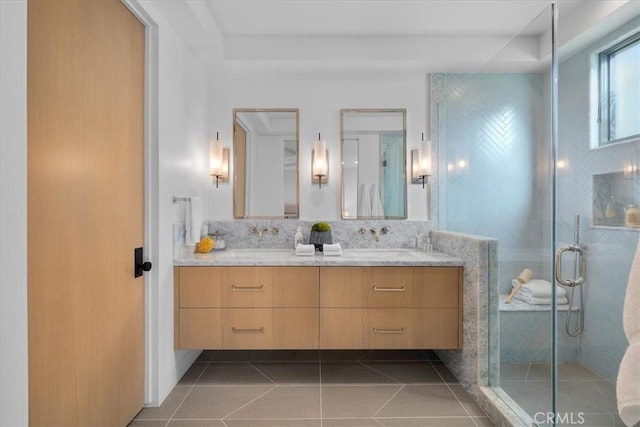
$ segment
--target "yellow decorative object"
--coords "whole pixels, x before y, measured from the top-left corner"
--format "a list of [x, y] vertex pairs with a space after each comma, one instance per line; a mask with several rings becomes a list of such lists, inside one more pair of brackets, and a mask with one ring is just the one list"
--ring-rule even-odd
[[203, 237], [196, 245], [196, 252], [201, 253], [207, 253], [212, 251], [215, 246], [215, 243], [213, 239], [209, 237]]

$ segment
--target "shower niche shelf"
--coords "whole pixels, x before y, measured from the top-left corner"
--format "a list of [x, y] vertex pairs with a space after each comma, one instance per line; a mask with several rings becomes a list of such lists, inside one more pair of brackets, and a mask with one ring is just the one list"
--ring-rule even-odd
[[640, 227], [630, 227], [625, 224], [625, 211], [631, 204], [640, 205], [640, 180], [637, 170], [630, 172], [617, 172], [593, 175], [592, 196], [592, 224], [593, 228], [630, 231], [640, 231]]

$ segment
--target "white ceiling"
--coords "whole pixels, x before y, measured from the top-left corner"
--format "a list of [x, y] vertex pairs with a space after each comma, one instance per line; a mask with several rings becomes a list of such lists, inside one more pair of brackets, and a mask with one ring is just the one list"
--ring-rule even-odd
[[490, 1], [468, 0], [299, 0], [207, 0], [208, 5], [224, 35], [263, 36], [403, 36], [464, 35], [468, 36], [507, 35], [511, 36], [516, 34], [549, 4], [549, 0], [496, 0]]
[[[427, 72], [518, 71], [536, 70], [548, 62], [550, 49], [550, 0], [165, 0], [153, 2], [153, 7], [159, 9], [186, 43], [191, 46], [207, 66], [221, 68], [233, 73], [262, 74], [267, 73], [296, 75], [321, 74], [326, 78], [339, 78], [345, 75], [415, 77], [420, 78]], [[560, 37], [562, 43], [569, 42], [600, 21], [609, 20], [610, 27], [640, 15], [640, 0], [558, 0]], [[149, 0], [134, 0], [144, 6]], [[590, 38], [581, 37], [583, 45]]]

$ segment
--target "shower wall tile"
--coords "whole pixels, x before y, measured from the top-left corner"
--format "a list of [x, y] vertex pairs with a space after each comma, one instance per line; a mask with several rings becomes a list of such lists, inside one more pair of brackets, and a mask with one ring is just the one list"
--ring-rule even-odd
[[549, 279], [550, 272], [543, 269], [542, 248], [544, 234], [543, 223], [546, 193], [535, 182], [540, 174], [535, 159], [540, 156], [539, 147], [542, 141], [546, 141], [542, 117], [542, 96], [543, 80], [541, 74], [433, 74], [431, 87], [432, 103], [438, 117], [436, 129], [439, 149], [438, 162], [441, 166], [438, 174], [439, 192], [438, 228], [476, 235], [490, 236], [499, 240], [500, 272], [500, 289], [505, 294], [510, 287], [510, 280], [515, 277], [525, 268], [532, 269], [535, 277]]
[[[593, 188], [593, 175], [619, 173], [631, 162], [638, 165], [640, 161], [640, 141], [632, 142], [595, 149], [591, 149], [589, 98], [590, 76], [592, 53], [640, 26], [640, 19], [637, 18], [561, 63], [559, 69], [559, 159], [567, 162], [567, 167], [558, 174], [558, 197], [557, 222], [558, 238], [561, 244], [572, 242], [574, 234], [574, 218], [577, 213], [581, 216], [581, 242], [587, 249], [587, 279], [584, 285], [585, 322], [579, 355], [579, 362], [589, 370], [610, 380], [616, 380], [619, 363], [627, 344], [622, 328], [622, 309], [629, 271], [633, 255], [640, 233], [626, 229], [595, 228], [590, 225], [598, 222], [599, 218], [593, 218], [593, 199], [601, 189]], [[640, 196], [632, 194], [621, 194], [618, 201], [626, 203]], [[635, 184], [629, 186], [631, 192], [637, 192], [637, 176], [631, 176]], [[559, 329], [558, 335], [564, 334], [563, 329]]]

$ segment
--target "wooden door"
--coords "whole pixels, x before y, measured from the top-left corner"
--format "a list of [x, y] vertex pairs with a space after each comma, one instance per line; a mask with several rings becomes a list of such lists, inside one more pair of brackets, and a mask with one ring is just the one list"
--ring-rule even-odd
[[245, 199], [246, 167], [246, 131], [234, 120], [234, 153], [235, 163], [234, 200], [234, 218], [245, 218]]
[[29, 336], [29, 418], [32, 425], [126, 425], [144, 404], [144, 280], [134, 278], [133, 252], [135, 247], [143, 246], [144, 234], [144, 27], [119, 0], [28, 0], [28, 292]]

